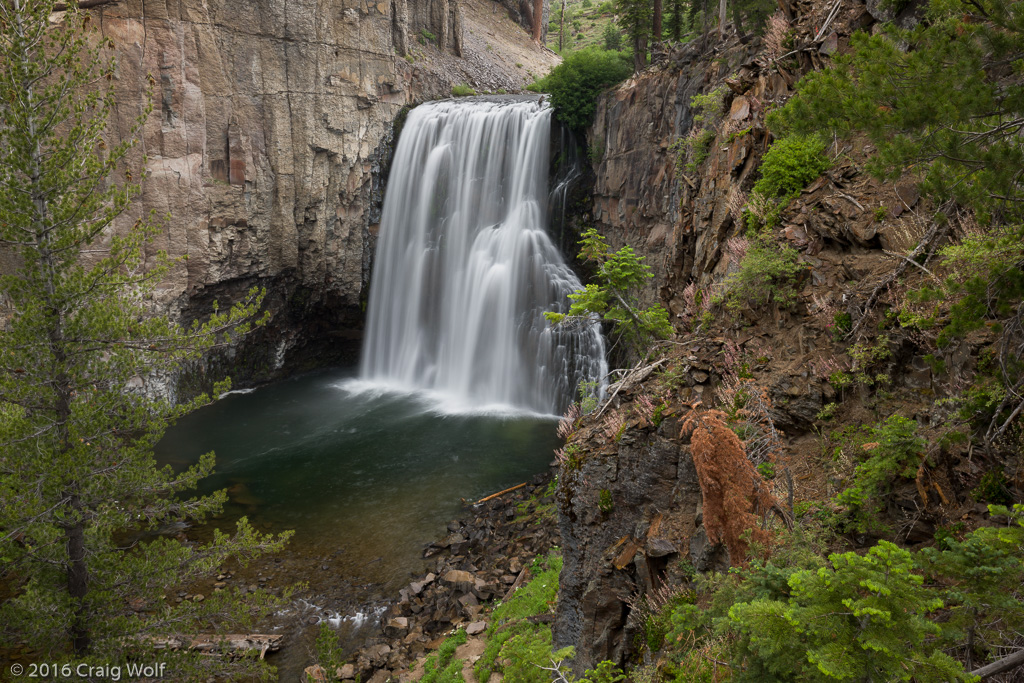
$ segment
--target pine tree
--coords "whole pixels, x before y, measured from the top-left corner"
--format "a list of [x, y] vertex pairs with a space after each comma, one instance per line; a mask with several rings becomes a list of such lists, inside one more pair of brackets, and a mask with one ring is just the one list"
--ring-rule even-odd
[[567, 315], [546, 311], [545, 316], [549, 322], [556, 324], [589, 324], [595, 317], [614, 324], [612, 332], [616, 343], [624, 341], [628, 355], [643, 356], [654, 341], [668, 337], [673, 331], [667, 312], [659, 303], [645, 308], [641, 306], [638, 290], [645, 280], [651, 277], [650, 268], [643, 263], [644, 258], [636, 256], [631, 246], [626, 246], [610, 254], [605, 239], [594, 227], [584, 231], [579, 259], [597, 266], [596, 281], [569, 295], [573, 302]]
[[862, 557], [853, 552], [830, 555], [831, 568], [797, 571], [789, 577], [790, 596], [786, 599], [760, 599], [733, 605], [729, 611], [729, 626], [735, 635], [736, 681], [886, 681], [909, 680], [934, 683], [973, 680], [954, 659], [926, 639], [938, 635], [941, 629], [925, 616], [942, 607], [942, 600], [923, 585], [923, 577], [914, 573], [911, 553], [883, 540]]
[[690, 4], [682, 0], [669, 0], [669, 13], [667, 22], [668, 26], [669, 37], [672, 42], [680, 42], [683, 34], [689, 30], [690, 20]]
[[634, 69], [637, 73], [646, 65], [648, 44], [652, 29], [652, 12], [651, 0], [616, 0], [616, 11], [621, 24], [630, 38], [634, 60]]
[[[270, 603], [266, 595], [249, 599], [224, 591], [204, 601], [171, 606], [164, 598], [170, 588], [212, 573], [230, 555], [245, 559], [280, 548], [284, 541], [256, 534], [243, 519], [233, 537], [218, 533], [211, 544], [195, 548], [168, 537], [147, 535], [163, 523], [200, 520], [223, 506], [225, 494], [182, 499], [213, 466], [212, 452], [185, 473], [157, 468], [151, 449], [171, 421], [208, 400], [205, 396], [180, 406], [140, 388], [148, 377], [170, 376], [230, 335], [246, 333], [263, 295], [252, 290], [249, 300], [186, 329], [155, 313], [152, 289], [173, 263], [162, 253], [145, 257], [145, 246], [158, 229], [144, 218], [115, 235], [113, 222], [128, 211], [145, 172], [129, 164], [129, 151], [151, 108], [144, 102], [126, 142], [109, 142], [115, 68], [110, 42], [87, 29], [91, 17], [72, 8], [53, 26], [54, 0], [10, 0], [0, 4], [0, 248], [13, 268], [0, 276], [3, 316], [0, 325], [0, 565], [12, 596], [0, 605], [0, 630], [6, 642], [25, 642], [42, 661], [119, 662], [130, 653], [140, 656], [152, 649], [152, 637], [243, 628]], [[178, 653], [176, 666], [220, 667], [219, 660]], [[266, 673], [261, 661], [234, 665]]]
[[771, 539], [770, 533], [759, 524], [778, 504], [768, 490], [766, 482], [747, 457], [745, 448], [736, 433], [727, 426], [725, 413], [718, 410], [693, 410], [682, 424], [682, 436], [690, 436], [693, 460], [702, 492], [704, 526], [710, 541], [714, 543], [724, 542], [729, 552], [731, 563], [738, 566], [746, 563], [750, 540], [766, 547]]

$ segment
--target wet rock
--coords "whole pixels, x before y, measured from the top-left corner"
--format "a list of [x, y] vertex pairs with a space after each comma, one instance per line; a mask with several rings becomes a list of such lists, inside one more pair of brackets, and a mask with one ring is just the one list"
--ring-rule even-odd
[[[577, 646], [574, 668], [579, 673], [605, 659], [622, 663], [632, 654], [633, 636], [626, 632], [626, 617], [629, 611], [624, 599], [651, 581], [651, 573], [661, 577], [667, 563], [661, 558], [684, 545], [696, 526], [694, 517], [701, 495], [688, 446], [660, 434], [667, 430], [678, 433], [678, 428], [630, 429], [631, 440], [622, 439], [613, 447], [593, 451], [577, 472], [561, 472], [558, 502], [560, 537], [564, 555], [559, 598], [554, 624], [555, 647]], [[647, 560], [640, 569], [633, 561], [649, 543], [666, 554]], [[610, 513], [600, 510], [600, 490], [612, 490], [616, 504]]]

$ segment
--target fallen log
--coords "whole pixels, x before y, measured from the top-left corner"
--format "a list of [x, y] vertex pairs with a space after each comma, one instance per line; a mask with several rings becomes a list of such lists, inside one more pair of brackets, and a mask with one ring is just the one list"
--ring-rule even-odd
[[980, 677], [983, 680], [1004, 672], [1011, 670], [1024, 664], [1024, 648], [1010, 655], [971, 672], [971, 675]]
[[259, 651], [259, 656], [262, 660], [268, 651], [276, 651], [280, 648], [283, 635], [263, 634], [196, 634], [165, 637], [149, 636], [148, 640], [158, 649], [180, 650], [185, 649], [203, 653], [213, 653], [220, 650], [237, 651]]

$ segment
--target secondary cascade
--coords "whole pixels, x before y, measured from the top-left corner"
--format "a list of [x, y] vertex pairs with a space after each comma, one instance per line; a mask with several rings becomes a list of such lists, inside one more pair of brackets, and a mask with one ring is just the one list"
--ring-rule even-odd
[[370, 292], [367, 332], [362, 359], [361, 378], [414, 390], [433, 390], [448, 395], [467, 408], [501, 406], [557, 415], [568, 406], [581, 382], [600, 382], [606, 373], [604, 343], [597, 323], [555, 329], [543, 318], [543, 311], [566, 311], [568, 294], [582, 286], [547, 234], [547, 186], [551, 110], [537, 99], [489, 99], [434, 102], [411, 110], [396, 150], [384, 202], [379, 241]]

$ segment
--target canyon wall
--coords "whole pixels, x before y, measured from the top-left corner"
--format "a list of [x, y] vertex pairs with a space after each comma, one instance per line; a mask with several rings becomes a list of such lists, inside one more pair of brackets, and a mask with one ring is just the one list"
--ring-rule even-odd
[[[628, 243], [645, 258], [654, 275], [645, 294], [648, 302], [663, 301], [677, 317], [683, 310], [678, 295], [691, 279], [707, 282], [726, 266], [720, 261], [725, 239], [734, 232], [737, 198], [753, 184], [760, 153], [767, 146], [766, 133], [751, 103], [774, 101], [789, 91], [782, 76], [756, 73], [753, 59], [759, 48], [759, 41], [743, 44], [737, 41], [711, 55], [697, 41], [661, 54], [657, 63], [599, 100], [595, 122], [588, 135], [592, 156], [596, 159], [592, 222], [615, 249]], [[709, 150], [707, 162], [687, 171], [686, 139], [695, 130], [694, 116], [701, 113], [692, 100], [717, 88], [722, 88], [727, 102], [738, 91], [728, 112], [715, 111], [708, 124], [719, 131]]]
[[500, 54], [464, 59], [464, 35], [484, 30], [464, 27], [463, 8], [470, 5], [476, 19], [489, 17], [477, 4], [494, 5], [490, 0], [345, 0], [257, 0], [248, 4], [218, 0], [124, 0], [90, 11], [105, 37], [113, 41], [117, 58], [116, 103], [117, 134], [125, 137], [152, 92], [153, 109], [140, 134], [136, 160], [145, 155], [149, 177], [127, 223], [152, 210], [162, 217], [163, 232], [149, 249], [184, 258], [157, 290], [158, 305], [187, 320], [205, 314], [214, 300], [235, 301], [252, 285], [266, 285], [272, 318], [268, 327], [251, 338], [242, 357], [221, 358], [241, 376], [268, 376], [287, 364], [302, 364], [301, 347], [316, 364], [355, 358], [361, 324], [393, 124], [403, 107], [450, 94], [453, 83], [470, 83], [477, 87], [518, 89], [526, 77], [501, 68]]

